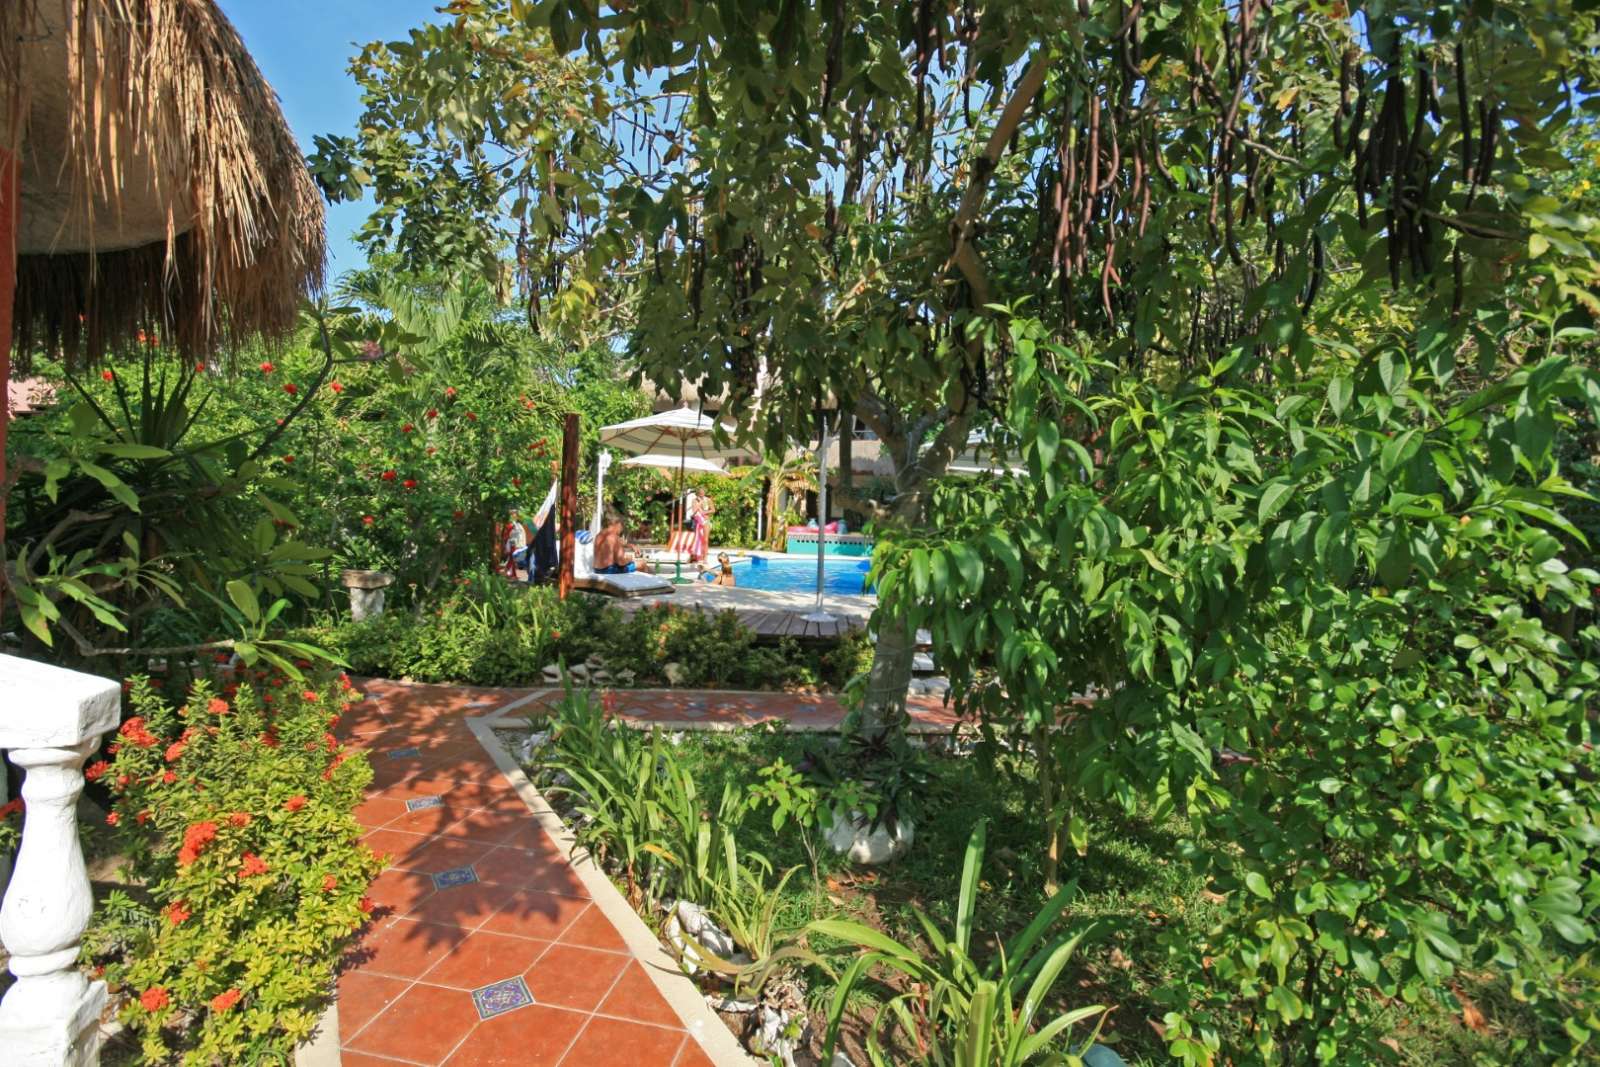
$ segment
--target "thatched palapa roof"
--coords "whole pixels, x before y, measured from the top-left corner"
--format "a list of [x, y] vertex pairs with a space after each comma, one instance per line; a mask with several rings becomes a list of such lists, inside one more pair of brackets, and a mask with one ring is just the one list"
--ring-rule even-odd
[[14, 335], [22, 371], [36, 348], [63, 352], [72, 362], [90, 360], [146, 330], [194, 355], [253, 334], [280, 335], [292, 328], [300, 297], [321, 287], [325, 250], [324, 207], [271, 88], [214, 0], [0, 0], [0, 146], [12, 144], [20, 160], [20, 210]]

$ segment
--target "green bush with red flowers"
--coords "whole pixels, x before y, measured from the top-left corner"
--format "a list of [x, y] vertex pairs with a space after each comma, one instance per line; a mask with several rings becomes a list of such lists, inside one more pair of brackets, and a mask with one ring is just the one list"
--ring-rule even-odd
[[364, 893], [381, 864], [360, 840], [362, 831], [352, 813], [372, 775], [364, 755], [344, 748], [332, 732], [352, 692], [340, 677], [303, 682], [254, 675], [229, 700], [200, 683], [176, 709], [137, 678], [128, 692], [133, 716], [124, 721], [105, 759], [90, 764], [85, 776], [108, 784], [115, 799], [107, 818], [129, 863], [130, 893], [117, 893], [99, 909], [85, 943], [84, 957], [125, 997], [119, 1017], [138, 1038], [145, 1063], [254, 1063], [264, 1056], [284, 1054], [311, 1033], [333, 985], [333, 969], [348, 939], [362, 926], [372, 905]]

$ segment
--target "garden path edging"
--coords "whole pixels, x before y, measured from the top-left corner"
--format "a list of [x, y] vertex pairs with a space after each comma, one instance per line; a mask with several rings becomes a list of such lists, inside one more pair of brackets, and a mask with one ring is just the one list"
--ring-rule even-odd
[[579, 848], [567, 827], [494, 734], [495, 729], [528, 730], [527, 719], [513, 714], [515, 710], [547, 690], [541, 690], [464, 720], [471, 731], [522, 800], [546, 834], [566, 851], [571, 868], [596, 906], [617, 931], [660, 994], [675, 1011], [689, 1034], [716, 1067], [760, 1067], [761, 1062], [749, 1055], [719, 1017], [714, 1014], [691, 979], [682, 974], [675, 959], [598, 866]]
[[[622, 712], [614, 716], [619, 720], [641, 728], [656, 727], [677, 731], [724, 733], [735, 732], [775, 721], [770, 719], [754, 723], [708, 719], [643, 718]], [[612, 688], [605, 686], [575, 687], [574, 692], [589, 691], [619, 694], [683, 696], [687, 694], [710, 694], [731, 699], [743, 697], [771, 698], [786, 695], [778, 691], [677, 688]], [[549, 696], [562, 694], [565, 690], [559, 686], [547, 686], [530, 690], [491, 713], [496, 716], [508, 714]], [[786, 720], [782, 721], [786, 733], [840, 733], [841, 723]], [[913, 717], [904, 726], [907, 735], [949, 735], [954, 723], [924, 721]], [[529, 729], [526, 719], [497, 724], [506, 729]]]

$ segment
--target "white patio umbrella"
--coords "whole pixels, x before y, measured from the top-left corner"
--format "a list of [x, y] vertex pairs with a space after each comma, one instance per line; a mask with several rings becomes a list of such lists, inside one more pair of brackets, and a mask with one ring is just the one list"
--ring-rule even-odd
[[621, 466], [640, 467], [651, 467], [671, 470], [681, 468], [686, 472], [704, 473], [722, 476], [732, 476], [727, 468], [712, 460], [697, 458], [691, 458], [657, 453], [631, 457], [622, 461]]
[[[683, 477], [690, 460], [711, 461], [746, 457], [748, 452], [731, 443], [732, 428], [686, 406], [645, 417], [600, 428], [599, 442], [639, 456], [676, 455], [678, 475], [677, 495], [681, 500]], [[675, 515], [674, 529], [680, 525]], [[718, 437], [730, 443], [719, 443]], [[679, 572], [676, 580], [683, 581]]]

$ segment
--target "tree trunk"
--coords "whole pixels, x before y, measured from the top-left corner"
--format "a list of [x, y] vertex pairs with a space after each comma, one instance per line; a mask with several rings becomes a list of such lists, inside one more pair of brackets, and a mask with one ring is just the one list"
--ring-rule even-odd
[[908, 719], [906, 705], [908, 688], [911, 681], [916, 644], [910, 621], [902, 616], [890, 616], [881, 605], [874, 616], [876, 643], [863, 701], [858, 716], [857, 733], [874, 740], [903, 732]]

